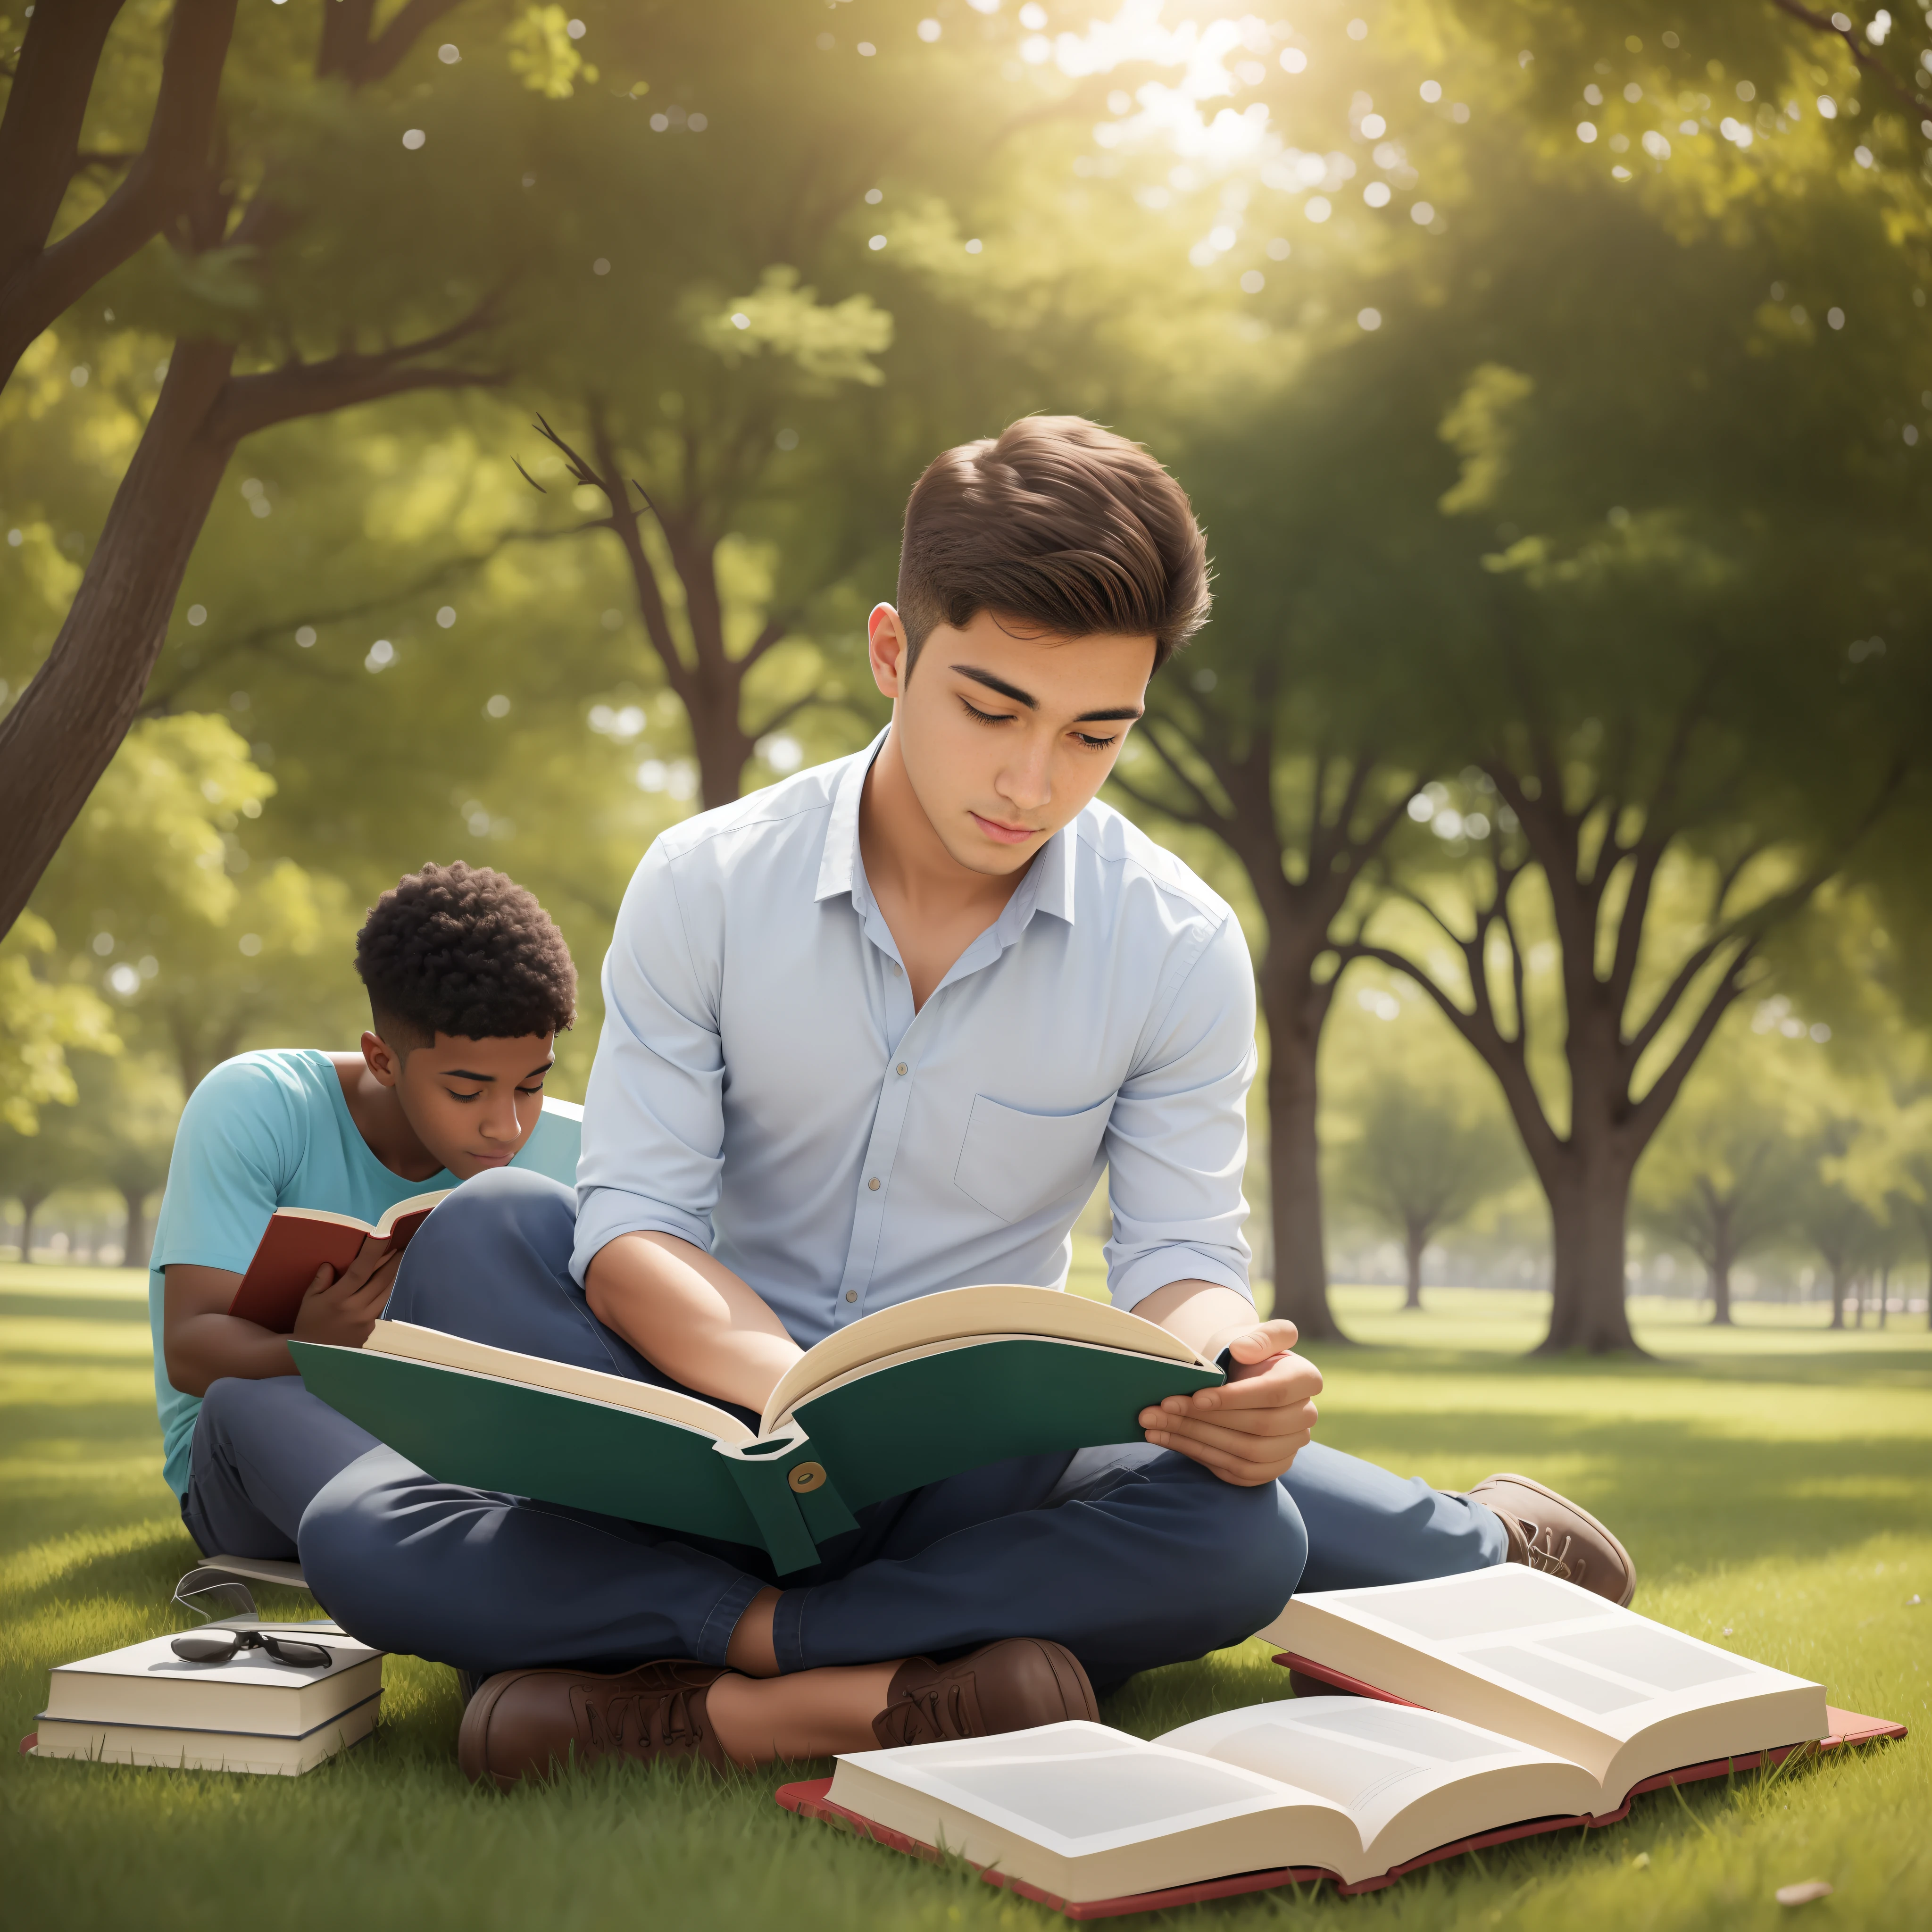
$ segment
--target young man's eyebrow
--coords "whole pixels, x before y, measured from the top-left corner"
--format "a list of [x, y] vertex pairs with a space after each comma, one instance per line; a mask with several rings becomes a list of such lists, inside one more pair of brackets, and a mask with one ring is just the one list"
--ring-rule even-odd
[[[491, 1074], [458, 1068], [442, 1070], [442, 1077], [468, 1079], [481, 1083], [494, 1084], [496, 1076]], [[554, 1056], [521, 1077], [526, 1079], [538, 1077], [548, 1072], [555, 1064]]]
[[[1030, 694], [986, 670], [970, 665], [955, 664], [950, 669], [1034, 711], [1039, 709], [1038, 700]], [[1090, 710], [1078, 715], [1073, 722], [1130, 721], [1138, 719], [1144, 714], [1141, 706], [1124, 706]]]
[[1012, 700], [1036, 711], [1039, 708], [1038, 700], [1031, 694], [987, 671], [969, 665], [956, 664], [950, 667], [953, 671], [978, 682]]

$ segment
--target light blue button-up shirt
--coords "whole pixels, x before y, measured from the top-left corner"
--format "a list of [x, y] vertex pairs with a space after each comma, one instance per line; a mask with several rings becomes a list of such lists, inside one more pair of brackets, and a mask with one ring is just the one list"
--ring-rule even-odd
[[574, 1273], [621, 1234], [659, 1230], [707, 1250], [753, 1287], [806, 1347], [865, 1314], [935, 1291], [986, 1282], [1063, 1286], [1071, 1255], [1070, 1228], [1104, 1168], [1110, 1170], [1109, 1292], [1124, 1309], [1172, 1281], [1200, 1278], [1247, 1294], [1245, 1099], [1255, 1069], [1253, 975], [1243, 934], [1230, 908], [1178, 861], [1112, 810], [1096, 802], [1042, 847], [998, 918], [969, 945], [917, 1012], [893, 937], [867, 887], [858, 838], [861, 788], [880, 740], [860, 754], [812, 770], [668, 831], [646, 852], [626, 892], [602, 977], [607, 1014], [586, 1096]]

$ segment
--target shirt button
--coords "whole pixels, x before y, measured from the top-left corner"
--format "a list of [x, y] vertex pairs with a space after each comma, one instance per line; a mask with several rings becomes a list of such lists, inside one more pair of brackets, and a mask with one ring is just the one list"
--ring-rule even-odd
[[848, 1290], [845, 1292], [844, 1299], [848, 1304], [856, 1303], [857, 1298], [856, 1290]]
[[880, 1179], [876, 1177], [870, 1178], [867, 1183], [869, 1191], [878, 1191], [881, 1185]]
[[902, 1077], [908, 1073], [908, 1069], [906, 1062], [898, 1063], [896, 1071], [898, 1075]]
[[893, 962], [891, 964], [891, 970], [895, 976], [900, 976], [902, 973], [902, 968], [898, 962]]

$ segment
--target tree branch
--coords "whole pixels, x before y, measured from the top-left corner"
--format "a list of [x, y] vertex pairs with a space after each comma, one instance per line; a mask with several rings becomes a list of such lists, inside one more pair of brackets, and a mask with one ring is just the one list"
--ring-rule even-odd
[[[1192, 813], [1178, 810], [1170, 806], [1156, 806], [1177, 819], [1223, 832], [1232, 823], [1166, 746], [1154, 728], [1155, 720], [1149, 718], [1142, 735], [1174, 778], [1196, 802], [1196, 811]], [[1186, 742], [1186, 734], [1168, 718], [1158, 721], [1168, 724]]]
[[1757, 941], [1755, 937], [1744, 946], [1712, 994], [1686, 1037], [1655, 1082], [1627, 1118], [1627, 1132], [1636, 1137], [1640, 1151], [1655, 1132], [1724, 1015], [1744, 990], [1742, 972], [1753, 956]]
[[373, 41], [368, 41], [346, 74], [352, 86], [360, 88], [387, 76], [398, 66], [427, 29], [461, 3], [460, 0], [406, 0], [405, 4]]
[[494, 315], [499, 297], [493, 292], [466, 316], [441, 331], [392, 349], [364, 353], [350, 351], [315, 362], [296, 362], [274, 369], [230, 378], [210, 413], [205, 434], [214, 442], [230, 443], [273, 424], [400, 393], [427, 388], [499, 386], [507, 380], [506, 372], [421, 365], [419, 358], [444, 350], [483, 329]]
[[118, 0], [37, 8], [0, 129], [0, 179], [9, 182], [9, 194], [0, 207], [0, 384], [8, 380], [28, 344], [96, 282], [134, 254], [202, 187], [214, 146], [218, 90], [232, 28], [237, 0], [177, 0], [164, 51], [160, 83], [146, 145], [125, 177], [94, 214], [51, 247], [44, 244], [76, 164], [78, 133], [106, 30], [119, 8]]
[[1841, 40], [1861, 70], [1875, 76], [1898, 101], [1908, 108], [1914, 120], [1932, 116], [1932, 104], [1896, 77], [1861, 44], [1856, 26], [1842, 30], [1830, 19], [1801, 4], [1801, 0], [1769, 0], [1774, 8], [1818, 32]]

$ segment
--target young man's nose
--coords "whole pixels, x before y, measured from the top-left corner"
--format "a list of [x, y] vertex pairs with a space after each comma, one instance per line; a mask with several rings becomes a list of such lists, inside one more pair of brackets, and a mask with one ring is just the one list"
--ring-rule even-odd
[[1051, 800], [1052, 791], [1049, 756], [1045, 748], [1012, 760], [1001, 775], [998, 787], [1000, 794], [1018, 810], [1030, 812], [1043, 808]]

